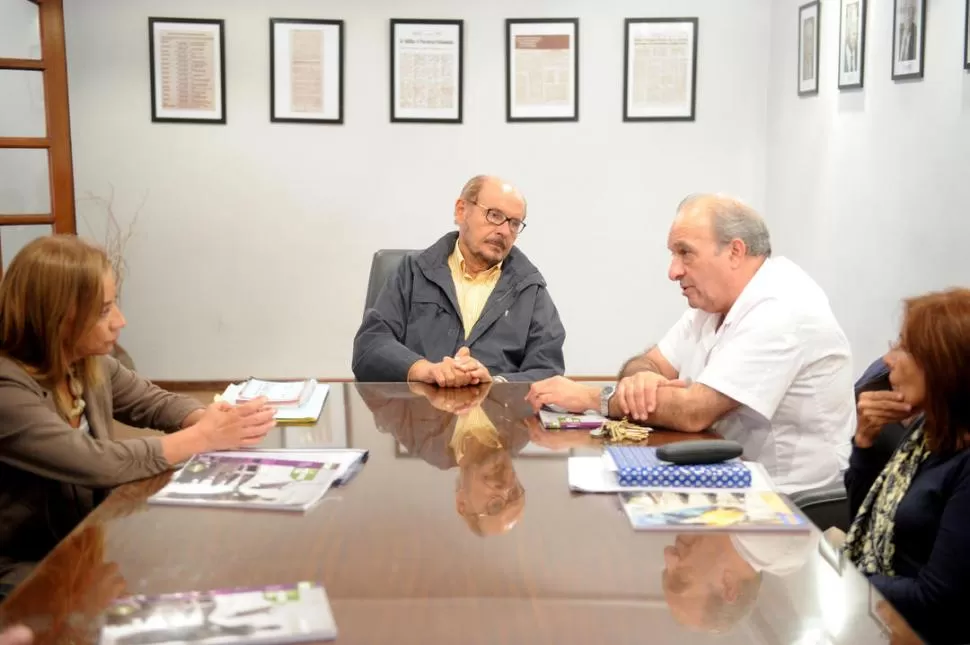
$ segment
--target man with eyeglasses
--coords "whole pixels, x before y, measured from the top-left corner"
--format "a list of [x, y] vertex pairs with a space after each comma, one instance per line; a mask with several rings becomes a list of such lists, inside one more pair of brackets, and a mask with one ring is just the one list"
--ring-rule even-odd
[[535, 381], [564, 373], [563, 344], [566, 334], [542, 274], [514, 244], [526, 227], [526, 201], [516, 188], [496, 177], [476, 176], [467, 182], [454, 206], [454, 221], [459, 231], [447, 234], [426, 250], [406, 257], [380, 293], [373, 307], [367, 310], [354, 342], [353, 369], [356, 380], [374, 382], [417, 381], [444, 387], [460, 387], [493, 381]]

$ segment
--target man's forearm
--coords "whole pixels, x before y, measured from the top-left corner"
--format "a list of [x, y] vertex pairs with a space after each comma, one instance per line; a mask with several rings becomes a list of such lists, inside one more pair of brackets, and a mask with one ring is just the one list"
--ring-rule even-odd
[[618, 380], [640, 372], [648, 371], [663, 374], [662, 369], [644, 353], [629, 360], [622, 367], [618, 377]]
[[[707, 429], [709, 424], [704, 414], [703, 407], [693, 400], [692, 392], [690, 388], [667, 386], [660, 386], [657, 391], [657, 401], [656, 408], [646, 421], [647, 425], [686, 432], [700, 432]], [[610, 418], [620, 418], [625, 416], [617, 398], [613, 397], [610, 401]]]

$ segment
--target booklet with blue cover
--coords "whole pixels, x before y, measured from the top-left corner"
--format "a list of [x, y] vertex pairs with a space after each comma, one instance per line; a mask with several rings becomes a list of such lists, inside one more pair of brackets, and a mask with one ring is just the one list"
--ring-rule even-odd
[[626, 446], [612, 445], [606, 447], [606, 453], [616, 466], [617, 481], [621, 486], [642, 487], [707, 488], [731, 488], [740, 489], [752, 487], [752, 476], [750, 469], [738, 458], [719, 463], [699, 465], [684, 465], [661, 461], [656, 454], [656, 448], [647, 446]]

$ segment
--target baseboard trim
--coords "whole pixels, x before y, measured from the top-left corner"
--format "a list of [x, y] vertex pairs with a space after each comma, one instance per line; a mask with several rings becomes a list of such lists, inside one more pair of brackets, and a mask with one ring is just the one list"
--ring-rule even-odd
[[[231, 383], [237, 383], [247, 380], [246, 377], [237, 379], [211, 380], [156, 380], [152, 382], [159, 387], [166, 390], [176, 392], [207, 391], [222, 391]], [[570, 380], [587, 382], [591, 381], [612, 382], [616, 380], [614, 376], [580, 375], [576, 376], [569, 376]], [[336, 383], [350, 383], [355, 381], [351, 378], [317, 377], [317, 382]], [[276, 380], [299, 380], [299, 376], [294, 378], [281, 378]]]

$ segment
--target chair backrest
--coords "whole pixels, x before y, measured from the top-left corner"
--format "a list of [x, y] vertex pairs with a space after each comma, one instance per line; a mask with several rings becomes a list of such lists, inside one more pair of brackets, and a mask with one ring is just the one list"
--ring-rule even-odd
[[372, 261], [365, 301], [365, 312], [374, 305], [381, 290], [406, 256], [415, 251], [398, 249], [382, 249], [375, 252]]

